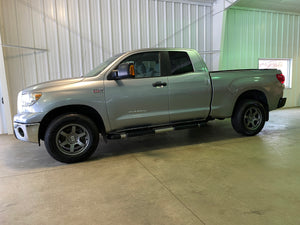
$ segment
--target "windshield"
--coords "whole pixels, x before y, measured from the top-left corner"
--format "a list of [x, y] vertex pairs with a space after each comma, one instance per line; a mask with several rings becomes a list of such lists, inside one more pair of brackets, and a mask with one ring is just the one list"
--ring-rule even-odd
[[97, 75], [101, 72], [109, 65], [114, 61], [120, 56], [123, 54], [118, 54], [108, 59], [99, 65], [83, 76], [84, 77], [92, 77]]

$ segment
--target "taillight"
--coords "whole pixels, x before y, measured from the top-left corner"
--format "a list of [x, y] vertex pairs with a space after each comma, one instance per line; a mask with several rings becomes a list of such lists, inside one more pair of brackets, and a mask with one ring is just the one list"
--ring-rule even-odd
[[285, 76], [282, 74], [276, 74], [276, 76], [279, 82], [282, 84], [285, 82]]

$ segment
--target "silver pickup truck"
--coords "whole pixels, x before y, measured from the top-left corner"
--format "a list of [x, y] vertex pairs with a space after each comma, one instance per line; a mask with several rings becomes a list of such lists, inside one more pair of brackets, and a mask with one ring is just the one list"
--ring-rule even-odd
[[20, 92], [18, 96], [18, 113], [14, 118], [14, 128], [15, 136], [21, 140], [39, 143], [42, 139], [50, 155], [61, 162], [71, 163], [86, 160], [96, 150], [99, 140], [99, 133], [103, 136], [104, 140], [123, 138], [147, 134], [153, 134], [196, 126], [200, 126], [210, 120], [217, 119], [231, 118], [233, 128], [239, 133], [250, 136], [260, 132], [269, 118], [269, 111], [282, 107], [287, 100], [283, 98], [284, 77], [279, 70], [240, 70], [209, 72], [203, 60], [195, 49], [141, 49], [120, 54], [112, 57], [81, 78], [58, 80], [34, 85]]

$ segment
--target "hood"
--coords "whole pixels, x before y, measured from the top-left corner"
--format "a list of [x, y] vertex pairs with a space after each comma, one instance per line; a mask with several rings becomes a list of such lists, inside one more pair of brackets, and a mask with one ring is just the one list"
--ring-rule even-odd
[[79, 82], [83, 80], [85, 78], [70, 78], [66, 79], [63, 79], [50, 81], [41, 83], [28, 87], [22, 91], [25, 92], [38, 91], [46, 89], [53, 87], [57, 87], [60, 86], [73, 84]]

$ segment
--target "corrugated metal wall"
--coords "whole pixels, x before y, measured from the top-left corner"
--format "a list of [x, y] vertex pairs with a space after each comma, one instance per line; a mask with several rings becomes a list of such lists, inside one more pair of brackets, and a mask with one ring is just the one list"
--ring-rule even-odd
[[230, 8], [226, 13], [225, 28], [224, 26], [222, 49], [220, 64], [220, 69], [229, 69], [258, 68], [258, 58], [290, 58], [293, 60], [292, 77], [292, 89], [285, 89], [285, 95], [288, 99], [287, 104], [288, 107], [300, 106], [300, 66], [299, 48], [300, 40], [300, 15], [296, 15], [270, 11], [263, 11], [244, 8]]
[[[12, 112], [16, 114], [16, 101], [18, 91], [29, 85], [49, 80], [79, 76], [87, 72], [107, 58], [117, 53], [133, 49], [152, 47], [180, 47], [193, 48], [201, 52], [211, 52], [211, 5], [204, 3], [162, 1], [152, 0], [1, 0], [1, 30], [4, 47], [5, 64], [8, 78], [10, 98], [12, 105]], [[211, 65], [210, 54], [205, 54], [204, 57], [209, 67]], [[15, 48], [7, 45], [22, 46], [39, 49]]]

